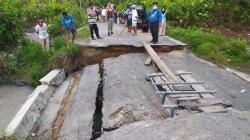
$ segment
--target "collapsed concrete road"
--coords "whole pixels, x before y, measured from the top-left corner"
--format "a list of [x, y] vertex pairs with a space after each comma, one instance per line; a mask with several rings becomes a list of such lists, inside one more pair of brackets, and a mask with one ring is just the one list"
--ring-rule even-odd
[[[45, 111], [40, 119], [40, 123], [37, 128], [35, 139], [40, 139], [49, 138], [52, 136], [56, 139], [68, 140], [75, 139], [103, 139], [108, 140], [112, 139], [116, 140], [131, 139], [148, 139], [153, 140], [164, 139], [191, 139], [195, 138], [200, 139], [219, 139], [224, 137], [227, 139], [249, 139], [250, 125], [249, 104], [250, 96], [249, 92], [250, 84], [221, 68], [208, 62], [202, 61], [191, 54], [184, 51], [165, 53], [159, 54], [165, 63], [169, 65], [173, 71], [183, 69], [188, 70], [193, 72], [194, 77], [207, 83], [207, 87], [219, 90], [214, 96], [227, 102], [231, 102], [234, 109], [228, 113], [220, 113], [216, 114], [210, 113], [197, 113], [181, 110], [176, 112], [177, 116], [173, 118], [167, 118], [165, 110], [161, 108], [158, 96], [153, 92], [153, 88], [151, 84], [145, 80], [145, 76], [149, 73], [154, 72], [153, 67], [143, 65], [148, 55], [141, 53], [122, 55], [116, 58], [108, 58], [98, 65], [94, 65], [86, 67], [80, 72], [79, 80], [75, 86], [72, 98], [67, 110], [58, 116], [60, 110], [65, 109], [65, 106], [53, 105], [57, 102], [53, 98], [57, 98], [64, 99], [62, 97], [67, 95], [71, 86], [70, 82], [77, 74], [69, 78], [61, 86], [52, 98]], [[61, 124], [55, 126], [55, 120], [62, 116]], [[240, 94], [242, 88], [247, 89], [246, 93]], [[175, 59], [177, 63], [173, 63]], [[239, 98], [241, 99], [234, 98], [234, 96]]]
[[68, 77], [55, 91], [44, 108], [29, 135], [35, 140], [53, 139], [66, 140], [93, 140], [98, 139], [111, 140], [136, 139], [140, 140], [144, 139], [148, 140], [183, 139], [249, 139], [250, 125], [250, 119], [249, 115], [250, 107], [250, 84], [222, 68], [208, 62], [204, 61], [185, 51], [181, 51], [186, 45], [168, 38], [162, 38], [165, 45], [154, 46], [160, 57], [170, 68], [174, 72], [181, 70], [191, 71], [194, 79], [205, 82], [206, 89], [214, 89], [218, 91], [214, 95], [216, 99], [222, 100], [233, 107], [226, 113], [202, 113], [198, 111], [192, 111], [182, 108], [176, 109], [174, 118], [169, 118], [168, 113], [162, 106], [160, 98], [155, 92], [151, 83], [145, 80], [146, 75], [156, 72], [153, 66], [145, 66], [144, 63], [148, 55], [143, 47], [143, 42], [149, 40], [149, 34], [140, 34], [141, 36], [134, 37], [124, 32], [124, 29], [116, 25], [117, 34], [110, 37], [104, 36], [106, 27], [103, 23], [99, 27], [104, 29], [101, 33], [105, 39], [93, 41], [78, 40], [81, 50], [80, 56], [75, 61], [78, 66], [78, 71]]
[[129, 139], [138, 140], [198, 140], [216, 140], [220, 139], [229, 140], [245, 140], [250, 139], [250, 112], [244, 112], [232, 111], [231, 113], [207, 114], [206, 113], [194, 114], [186, 116], [177, 117], [160, 121], [142, 121], [127, 125], [119, 129], [112, 132], [104, 133], [100, 139], [101, 140], [131, 140]]

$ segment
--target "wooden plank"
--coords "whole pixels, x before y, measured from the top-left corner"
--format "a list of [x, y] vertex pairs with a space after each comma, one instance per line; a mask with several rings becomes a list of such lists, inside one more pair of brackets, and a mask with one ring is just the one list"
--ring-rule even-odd
[[199, 107], [200, 110], [204, 112], [211, 113], [224, 113], [228, 112], [228, 110], [221, 106], [206, 106], [204, 107]]
[[144, 64], [147, 66], [151, 65], [152, 61], [151, 57], [148, 57]]
[[162, 105], [163, 108], [175, 108], [179, 106], [176, 105]]
[[[164, 82], [158, 75], [157, 77], [153, 77], [153, 78], [155, 82], [154, 84], [153, 82], [153, 85], [157, 85], [155, 84], [158, 83]], [[166, 85], [161, 85], [161, 87], [167, 91], [171, 91], [169, 87]]]
[[171, 81], [180, 81], [180, 80], [171, 70], [160, 58], [150, 45], [148, 43], [144, 42], [144, 47], [152, 59], [156, 64], [163, 74], [171, 79]]
[[[157, 73], [152, 73], [146, 76], [149, 77], [162, 76], [163, 76], [165, 75], [161, 72]], [[180, 76], [178, 75], [185, 75], [192, 74], [192, 72], [178, 72], [176, 73], [173, 74]]]
[[223, 104], [223, 101], [222, 100], [214, 99], [206, 99], [204, 98], [199, 100], [196, 102], [200, 105], [198, 106], [210, 106], [214, 105]]
[[[197, 81], [190, 75], [180, 75], [181, 79], [182, 78], [187, 82], [192, 82]], [[206, 91], [206, 89], [201, 85], [194, 85], [192, 86], [195, 90], [200, 91]], [[214, 96], [210, 94], [202, 94], [201, 96], [204, 98], [214, 98]], [[182, 72], [184, 71], [179, 71]]]
[[[174, 110], [177, 105], [174, 103], [168, 98], [164, 95], [165, 96], [160, 96], [163, 98], [162, 101], [163, 106], [168, 106], [167, 109], [168, 107], [167, 112], [168, 112], [170, 117], [173, 117], [174, 115]], [[154, 77], [150, 78], [151, 82], [154, 83], [153, 80], [156, 82], [163, 82], [161, 78], [158, 76], [156, 77]], [[161, 88], [164, 88], [166, 90], [170, 90], [168, 86], [164, 86]], [[157, 87], [155, 86], [157, 85], [153, 85], [157, 92], [158, 91], [159, 91]]]
[[175, 73], [175, 75], [181, 75], [192, 74], [192, 72], [179, 72]]
[[186, 97], [202, 97], [198, 94], [177, 94], [175, 95], [168, 95], [168, 96], [173, 98]]
[[209, 93], [212, 94], [210, 93], [215, 93], [218, 91], [212, 90], [210, 91], [157, 91], [154, 93], [161, 94], [186, 94], [184, 93], [190, 94], [197, 93], [201, 94], [205, 94]]
[[177, 101], [182, 101], [193, 100], [197, 100], [202, 98], [200, 97], [196, 96], [198, 97], [183, 97], [177, 98], [176, 97]]
[[198, 84], [202, 84], [205, 82], [201, 81], [197, 81], [193, 82], [163, 82], [155, 83], [153, 84], [160, 85], [189, 85]]

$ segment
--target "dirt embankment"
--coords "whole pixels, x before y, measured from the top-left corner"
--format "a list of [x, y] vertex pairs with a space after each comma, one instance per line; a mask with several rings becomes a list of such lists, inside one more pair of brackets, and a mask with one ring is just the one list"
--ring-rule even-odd
[[[101, 47], [97, 48], [93, 47], [90, 47], [80, 46], [80, 52], [79, 54], [75, 56], [67, 55], [66, 54], [59, 59], [58, 60], [58, 61], [54, 63], [53, 68], [60, 68], [64, 69], [67, 75], [71, 74], [82, 69], [84, 67], [89, 65], [101, 63], [103, 59], [111, 57], [117, 57], [123, 54], [132, 53], [144, 53], [145, 51], [146, 50], [142, 47], [124, 46], [112, 46], [103, 48]], [[20, 79], [16, 80], [15, 77], [11, 72], [10, 66], [7, 62], [3, 55], [0, 55], [0, 84], [5, 84], [24, 85], [29, 83], [24, 79]], [[169, 47], [157, 47], [154, 49], [158, 52], [170, 52], [172, 49]], [[183, 49], [182, 47], [178, 47], [174, 49]]]

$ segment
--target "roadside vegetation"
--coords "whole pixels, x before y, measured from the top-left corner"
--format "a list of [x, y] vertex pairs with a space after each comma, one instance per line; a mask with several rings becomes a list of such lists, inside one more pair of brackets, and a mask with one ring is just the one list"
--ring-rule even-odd
[[[79, 7], [77, 1], [67, 1], [59, 2], [51, 0], [38, 1], [28, 0], [0, 0], [0, 20], [1, 18], [0, 27], [0, 55], [0, 73], [0, 83], [4, 81], [11, 83], [15, 81], [27, 81], [31, 86], [35, 86], [39, 84], [38, 80], [46, 74], [52, 69], [57, 68], [64, 68], [60, 63], [66, 58], [73, 57], [77, 56], [80, 52], [79, 46], [71, 44], [69, 48], [66, 48], [65, 39], [64, 41], [63, 34], [60, 24], [61, 12], [66, 11], [71, 15], [73, 15], [75, 20], [75, 27], [85, 29], [87, 26], [87, 18], [85, 12], [86, 7]], [[37, 43], [29, 41], [25, 39], [25, 32], [33, 32], [36, 21], [41, 18], [44, 19], [47, 24], [49, 29], [48, 29], [52, 43], [51, 48], [48, 52], [42, 49], [41, 45]], [[90, 33], [85, 31], [80, 31], [78, 38], [83, 38], [87, 37]]]
[[208, 60], [220, 65], [231, 66], [238, 69], [244, 70], [249, 72], [250, 66], [250, 55], [249, 46], [245, 40], [238, 38], [234, 38], [228, 39], [212, 30], [206, 31], [206, 32], [201, 29], [203, 28], [190, 28], [186, 29], [178, 27], [169, 27], [168, 29], [168, 33], [169, 35], [186, 43], [190, 46], [189, 50], [190, 50], [199, 57], [204, 58], [202, 59]]

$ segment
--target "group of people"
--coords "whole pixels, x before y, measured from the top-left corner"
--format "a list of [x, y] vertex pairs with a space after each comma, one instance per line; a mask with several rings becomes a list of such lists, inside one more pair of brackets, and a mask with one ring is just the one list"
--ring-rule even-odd
[[[91, 1], [89, 4], [89, 8], [87, 10], [88, 19], [90, 30], [92, 40], [95, 40], [94, 34], [94, 32], [97, 38], [98, 39], [102, 39], [99, 34], [99, 30], [96, 22], [98, 18], [98, 15], [95, 8], [93, 3]], [[108, 3], [106, 8], [102, 10], [102, 20], [105, 21], [107, 20], [108, 22], [108, 36], [111, 36], [113, 33], [113, 25], [115, 17], [116, 10], [115, 6], [110, 3]]]
[[136, 5], [132, 4], [130, 4], [129, 3], [128, 8], [125, 12], [126, 17], [127, 19], [127, 23], [128, 31], [130, 34], [133, 28], [134, 31], [134, 35], [137, 35], [137, 30], [138, 14], [136, 9]]
[[[152, 3], [153, 7], [147, 14], [147, 19], [149, 23], [149, 27], [152, 35], [152, 40], [149, 42], [157, 45], [158, 41], [159, 35], [163, 36], [165, 35], [166, 25], [167, 11], [165, 8], [159, 9], [158, 6], [158, 2], [154, 2]], [[131, 33], [133, 29], [135, 35], [137, 35], [137, 31], [138, 15], [136, 8], [136, 5], [132, 4], [128, 4], [128, 8], [125, 12], [125, 14], [127, 21], [128, 32]], [[102, 20], [104, 21], [108, 20], [108, 36], [112, 35], [113, 33], [113, 25], [115, 17], [116, 9], [114, 5], [110, 3], [108, 3], [106, 8], [102, 10], [101, 14], [102, 16]], [[97, 38], [100, 39], [102, 38], [99, 35], [99, 31], [98, 27], [96, 23], [97, 16], [96, 11], [94, 8], [94, 3], [90, 2], [88, 10], [88, 19], [90, 27], [91, 34], [91, 38], [95, 41], [94, 35], [94, 31], [95, 33]]]
[[[165, 35], [167, 12], [165, 8], [159, 9], [158, 6], [158, 2], [153, 2], [153, 7], [148, 13], [147, 11], [147, 16], [149, 24], [150, 31], [152, 36], [152, 41], [151, 39], [150, 43], [157, 44], [158, 42], [159, 35]], [[89, 4], [89, 8], [87, 9], [88, 21], [92, 40], [101, 39], [103, 38], [101, 36], [100, 38], [99, 29], [97, 24], [98, 14], [94, 6], [94, 3], [90, 2]], [[69, 45], [69, 38], [70, 32], [72, 35], [72, 42], [73, 44], [76, 36], [76, 32], [77, 32], [74, 26], [74, 20], [73, 16], [67, 14], [67, 12], [62, 12], [62, 13], [61, 21], [62, 29], [65, 33], [65, 37], [67, 48]], [[125, 12], [126, 17], [127, 21], [128, 32], [132, 33], [132, 29], [134, 31], [134, 35], [137, 35], [137, 30], [138, 14], [136, 9], [136, 5], [132, 4], [129, 4], [128, 8]], [[102, 19], [104, 21], [108, 20], [108, 36], [111, 36], [113, 33], [113, 26], [115, 14], [117, 12], [115, 7], [112, 3], [108, 3], [106, 8], [101, 11]], [[39, 36], [45, 49], [48, 50], [49, 48], [48, 41], [49, 43], [49, 37], [47, 24], [41, 19], [40, 19], [35, 29]], [[96, 39], [94, 36], [95, 33]]]

